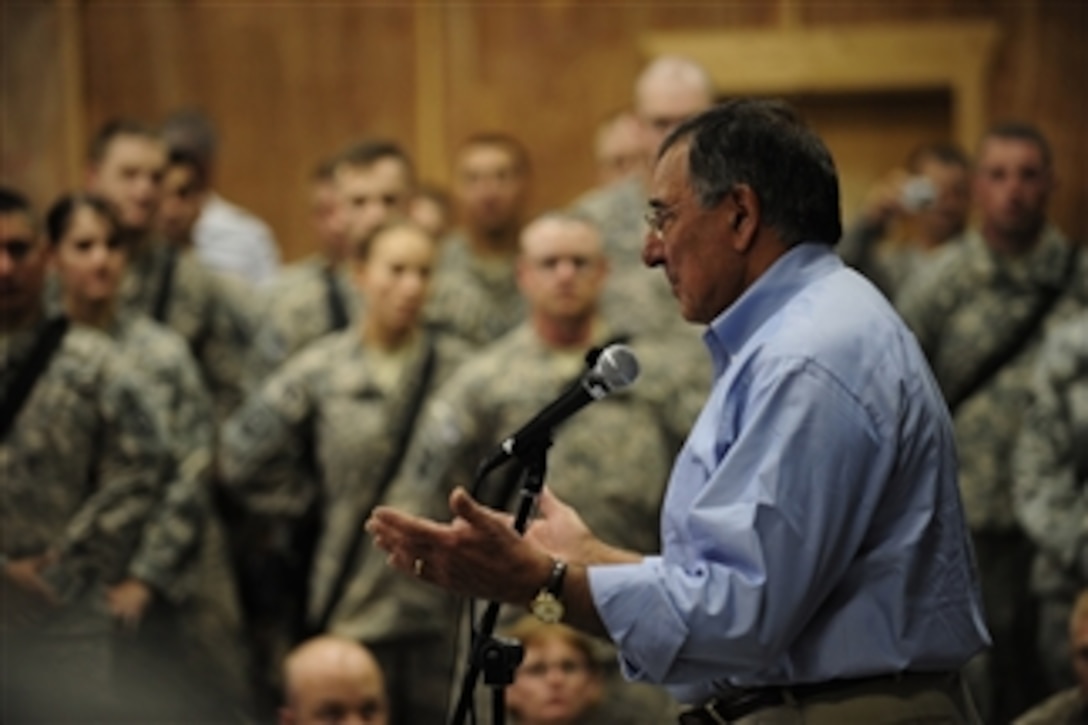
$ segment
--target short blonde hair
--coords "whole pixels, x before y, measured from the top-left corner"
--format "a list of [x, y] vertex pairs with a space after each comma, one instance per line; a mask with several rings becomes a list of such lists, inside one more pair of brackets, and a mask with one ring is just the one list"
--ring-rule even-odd
[[525, 615], [504, 631], [505, 635], [521, 642], [526, 650], [535, 645], [557, 640], [564, 642], [582, 654], [591, 673], [597, 672], [598, 666], [592, 641], [588, 636], [566, 625], [558, 623], [545, 623], [531, 615]]
[[408, 217], [398, 215], [379, 224], [362, 238], [351, 242], [351, 257], [358, 262], [366, 262], [369, 258], [376, 240], [386, 234], [393, 231], [403, 229], [414, 231], [429, 240], [433, 244], [437, 243], [434, 237], [422, 226]]

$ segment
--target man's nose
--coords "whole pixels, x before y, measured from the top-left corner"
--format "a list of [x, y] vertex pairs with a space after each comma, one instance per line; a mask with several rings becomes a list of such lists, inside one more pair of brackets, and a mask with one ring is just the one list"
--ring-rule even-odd
[[650, 229], [645, 234], [642, 252], [642, 260], [645, 266], [652, 268], [663, 264], [663, 250], [661, 242], [654, 230]]

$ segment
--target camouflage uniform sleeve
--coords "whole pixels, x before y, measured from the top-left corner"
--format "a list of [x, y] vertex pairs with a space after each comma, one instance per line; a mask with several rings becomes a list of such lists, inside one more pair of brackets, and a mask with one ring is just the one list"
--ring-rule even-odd
[[200, 352], [201, 363], [207, 374], [214, 399], [217, 419], [222, 420], [238, 406], [245, 396], [250, 350], [256, 327], [256, 311], [252, 293], [241, 287], [238, 281], [213, 276], [209, 281], [213, 300], [208, 322], [207, 337], [203, 342]]
[[652, 401], [660, 412], [660, 423], [674, 454], [680, 450], [704, 405], [709, 394], [712, 375], [710, 356], [702, 340], [696, 332], [685, 330], [667, 334], [661, 338], [650, 341], [635, 339], [634, 348], [639, 357], [642, 370], [642, 379], [635, 382], [640, 394]]
[[952, 311], [948, 306], [953, 297], [948, 292], [948, 280], [942, 270], [947, 269], [947, 264], [935, 262], [910, 279], [894, 300], [895, 305], [903, 319], [911, 329], [927, 357], [932, 363], [942, 332], [943, 322]]
[[247, 374], [243, 380], [243, 386], [249, 395], [259, 389], [262, 382], [284, 362], [289, 355], [289, 344], [273, 312], [275, 303], [270, 299], [270, 312], [259, 320], [248, 356]]
[[222, 426], [217, 455], [217, 477], [229, 492], [237, 496], [253, 511], [270, 515], [301, 516], [313, 499], [316, 488], [316, 477], [307, 456], [311, 441], [315, 402], [309, 384], [309, 368], [314, 360], [314, 355], [304, 354], [293, 359], [271, 376], [259, 390], [248, 398]]
[[66, 529], [61, 549], [59, 572], [62, 579], [75, 583], [96, 572], [104, 581], [119, 580], [133, 552], [149, 514], [159, 497], [161, 482], [167, 478], [173, 466], [167, 437], [148, 399], [133, 382], [137, 377], [119, 361], [113, 360], [105, 368], [99, 396], [101, 427], [98, 463], [94, 474], [95, 488], [73, 517]]
[[458, 485], [471, 485], [473, 471], [471, 461], [478, 446], [480, 417], [474, 409], [481, 398], [475, 391], [475, 377], [470, 366], [459, 370], [439, 388], [425, 407], [412, 437], [400, 470], [385, 499], [388, 504], [434, 518], [446, 518], [449, 513], [447, 503], [448, 494]]
[[174, 475], [145, 527], [136, 553], [129, 565], [129, 573], [168, 597], [177, 600], [184, 596], [186, 587], [185, 571], [196, 555], [211, 504], [209, 492], [214, 438], [213, 407], [211, 399], [200, 378], [194, 362], [187, 354], [179, 354], [169, 433], [176, 463]]
[[1040, 549], [1058, 561], [1067, 570], [1072, 570], [1085, 556], [1088, 537], [1088, 494], [1076, 478], [1074, 425], [1069, 406], [1071, 388], [1088, 367], [1088, 317], [1082, 317], [1074, 324], [1057, 328], [1047, 340], [1035, 366], [1032, 392], [1033, 398], [1020, 433], [1013, 460], [1015, 509], [1022, 526]]

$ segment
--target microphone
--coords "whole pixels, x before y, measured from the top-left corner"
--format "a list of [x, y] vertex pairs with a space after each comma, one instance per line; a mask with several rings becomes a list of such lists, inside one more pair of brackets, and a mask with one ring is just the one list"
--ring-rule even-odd
[[584, 375], [516, 432], [505, 439], [484, 459], [477, 472], [477, 480], [512, 458], [518, 458], [550, 438], [553, 429], [587, 405], [612, 393], [630, 386], [639, 376], [639, 364], [632, 350], [624, 344], [613, 344], [604, 348], [594, 357], [589, 357], [593, 365]]

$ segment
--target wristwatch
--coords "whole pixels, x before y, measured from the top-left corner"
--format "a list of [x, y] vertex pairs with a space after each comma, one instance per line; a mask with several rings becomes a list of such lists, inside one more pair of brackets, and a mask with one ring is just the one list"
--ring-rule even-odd
[[555, 559], [549, 578], [544, 586], [536, 595], [530, 603], [530, 609], [533, 615], [543, 622], [551, 624], [558, 623], [564, 615], [564, 606], [560, 599], [564, 579], [567, 569], [567, 562]]

